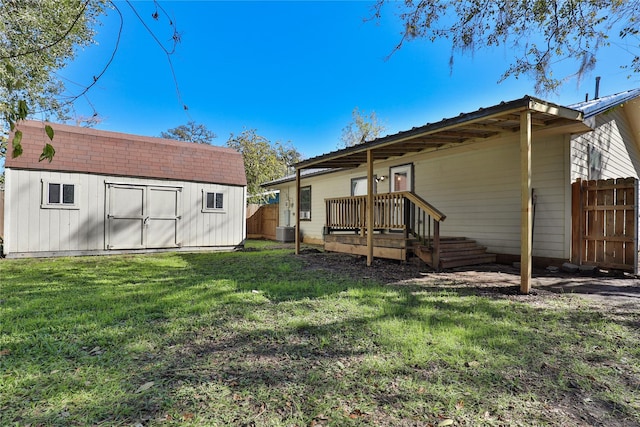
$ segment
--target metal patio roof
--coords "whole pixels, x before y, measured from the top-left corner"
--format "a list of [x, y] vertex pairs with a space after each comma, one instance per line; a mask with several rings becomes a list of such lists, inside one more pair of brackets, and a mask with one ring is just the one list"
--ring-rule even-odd
[[314, 157], [295, 164], [296, 169], [323, 168], [354, 168], [367, 163], [367, 151], [372, 151], [374, 161], [386, 159], [445, 145], [460, 144], [473, 140], [481, 140], [505, 134], [516, 134], [520, 128], [520, 112], [531, 111], [533, 132], [545, 129], [567, 127], [566, 131], [581, 132], [589, 130], [583, 123], [583, 112], [544, 101], [527, 95], [519, 99], [480, 109], [470, 113], [463, 113], [456, 117], [446, 119], [380, 138], [372, 141]]
[[615, 94], [597, 98], [597, 99], [590, 100], [574, 104], [568, 106], [568, 108], [574, 109], [583, 112], [585, 119], [596, 115], [627, 102], [635, 98], [640, 97], [640, 87]]

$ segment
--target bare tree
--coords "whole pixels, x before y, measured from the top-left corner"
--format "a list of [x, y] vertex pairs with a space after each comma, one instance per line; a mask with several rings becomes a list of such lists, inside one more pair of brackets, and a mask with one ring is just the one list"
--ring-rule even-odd
[[212, 131], [209, 130], [205, 125], [196, 123], [195, 121], [189, 121], [187, 124], [178, 126], [178, 127], [170, 129], [166, 132], [161, 132], [161, 137], [171, 139], [197, 143], [204, 144], [212, 144], [217, 135]]
[[348, 125], [343, 128], [341, 139], [343, 147], [348, 147], [371, 141], [379, 137], [385, 130], [385, 126], [380, 123], [375, 111], [374, 111], [367, 115], [365, 112], [361, 112], [356, 106], [352, 111], [352, 120]]

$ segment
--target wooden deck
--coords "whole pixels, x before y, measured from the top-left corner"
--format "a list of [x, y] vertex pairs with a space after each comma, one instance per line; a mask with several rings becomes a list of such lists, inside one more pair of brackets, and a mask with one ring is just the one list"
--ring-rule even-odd
[[[496, 262], [496, 254], [486, 253], [486, 247], [480, 246], [473, 240], [462, 237], [440, 237], [440, 258], [437, 266], [433, 265], [433, 260], [431, 248], [421, 245], [413, 238], [405, 238], [403, 233], [380, 233], [374, 235], [374, 257], [406, 261], [415, 256], [419, 258], [427, 264], [436, 269], [442, 269]], [[328, 251], [366, 256], [367, 252], [367, 238], [356, 234], [333, 234], [325, 236], [324, 248]]]
[[[326, 208], [325, 237], [324, 250], [367, 256], [368, 260], [375, 257], [405, 261], [414, 256], [418, 257], [431, 267], [437, 270], [467, 265], [495, 262], [497, 256], [486, 253], [486, 248], [478, 245], [475, 241], [463, 238], [444, 238], [440, 236], [440, 223], [445, 220], [446, 216], [422, 198], [411, 192], [393, 192], [374, 195], [372, 202], [365, 196], [342, 197], [325, 199]], [[372, 244], [368, 247], [367, 230], [371, 230]], [[367, 226], [367, 221], [371, 221], [372, 227]]]
[[[403, 233], [386, 233], [382, 234], [374, 234], [374, 257], [399, 260], [406, 260], [412, 244], [405, 238]], [[367, 238], [358, 234], [332, 234], [325, 237], [324, 249], [328, 251], [367, 256]]]

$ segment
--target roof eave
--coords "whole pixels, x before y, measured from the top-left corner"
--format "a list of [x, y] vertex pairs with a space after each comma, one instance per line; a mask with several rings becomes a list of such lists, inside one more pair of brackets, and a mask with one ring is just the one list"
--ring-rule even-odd
[[[429, 124], [413, 129], [377, 139], [371, 142], [366, 143], [336, 151], [305, 160], [294, 165], [298, 169], [303, 169], [315, 167], [329, 167], [331, 161], [338, 163], [338, 159], [391, 145], [412, 139], [422, 137], [456, 128], [463, 124], [471, 124], [476, 121], [485, 120], [497, 116], [519, 113], [526, 111], [537, 112], [555, 116], [559, 118], [574, 121], [582, 121], [583, 117], [582, 112], [554, 104], [529, 96], [515, 100], [501, 103], [491, 107], [460, 115], [454, 118], [444, 119], [439, 122]], [[345, 168], [350, 166], [342, 165], [341, 167]]]

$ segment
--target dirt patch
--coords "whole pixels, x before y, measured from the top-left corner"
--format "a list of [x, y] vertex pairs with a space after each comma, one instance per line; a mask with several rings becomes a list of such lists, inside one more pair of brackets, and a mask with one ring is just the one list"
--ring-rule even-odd
[[303, 250], [301, 256], [308, 268], [329, 271], [355, 279], [371, 279], [384, 284], [410, 284], [447, 289], [455, 289], [459, 292], [501, 298], [541, 303], [565, 295], [579, 295], [591, 300], [605, 310], [609, 307], [636, 306], [640, 304], [640, 280], [630, 275], [608, 276], [604, 275], [586, 276], [541, 270], [534, 270], [532, 274], [532, 292], [527, 295], [520, 295], [520, 271], [512, 266], [499, 264], [488, 264], [457, 268], [437, 273], [421, 262], [404, 262], [382, 259], [374, 259], [372, 266], [367, 266], [365, 257], [344, 254], [323, 252], [315, 250]]

